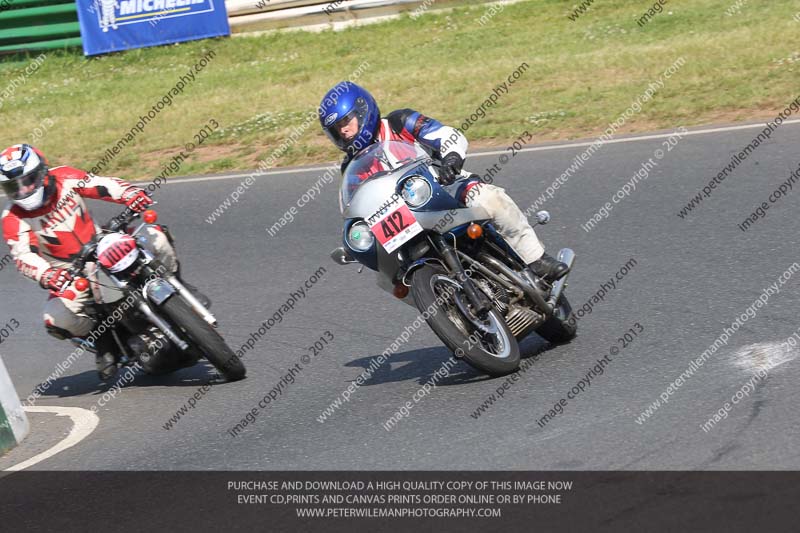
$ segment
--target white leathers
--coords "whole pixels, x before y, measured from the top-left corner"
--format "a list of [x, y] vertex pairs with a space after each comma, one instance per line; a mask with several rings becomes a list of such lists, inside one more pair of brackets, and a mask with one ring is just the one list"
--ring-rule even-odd
[[543, 245], [528, 222], [527, 218], [513, 200], [508, 196], [503, 188], [490, 184], [480, 183], [473, 186], [467, 193], [464, 203], [469, 207], [481, 207], [492, 217], [494, 225], [498, 231], [508, 243], [527, 264], [531, 263], [541, 258], [545, 250]]

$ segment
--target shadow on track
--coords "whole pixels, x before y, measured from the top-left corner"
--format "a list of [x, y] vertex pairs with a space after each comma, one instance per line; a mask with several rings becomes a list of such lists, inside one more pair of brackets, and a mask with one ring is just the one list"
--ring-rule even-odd
[[[423, 385], [433, 379], [435, 374], [451, 356], [451, 352], [442, 346], [394, 353], [383, 362], [361, 386], [366, 386], [411, 380], [415, 380], [419, 385]], [[458, 361], [456, 365], [451, 368], [449, 374], [435, 381], [437, 386], [448, 386], [485, 381], [493, 379], [475, 369], [463, 361]], [[520, 346], [523, 360], [549, 350], [556, 347], [536, 335], [532, 335], [524, 339]], [[374, 361], [377, 363], [380, 354], [356, 359], [345, 364], [349, 367], [359, 367], [367, 370]]]
[[64, 398], [85, 395], [102, 395], [119, 383], [121, 388], [158, 386], [165, 387], [196, 387], [209, 382], [216, 373], [214, 367], [202, 360], [199, 364], [170, 373], [155, 376], [146, 374], [139, 370], [135, 371], [132, 380], [126, 376], [129, 367], [124, 367], [118, 371], [115, 377], [107, 382], [101, 382], [94, 370], [68, 376], [61, 377], [51, 382], [49, 386], [40, 396], [45, 397], [55, 397]]

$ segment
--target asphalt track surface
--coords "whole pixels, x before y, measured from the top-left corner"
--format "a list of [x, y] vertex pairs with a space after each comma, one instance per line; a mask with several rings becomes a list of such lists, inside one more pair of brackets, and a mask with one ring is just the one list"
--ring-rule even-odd
[[[534, 334], [523, 343], [523, 357], [539, 356], [505, 395], [477, 419], [470, 416], [506, 379], [488, 379], [461, 362], [389, 432], [381, 425], [419, 390], [450, 355], [428, 328], [423, 326], [324, 424], [316, 418], [418, 315], [376, 287], [372, 271], [333, 265], [328, 253], [341, 242], [336, 180], [272, 238], [265, 231], [321, 176], [319, 169], [264, 175], [213, 225], [204, 221], [244, 178], [201, 180], [183, 184], [174, 179], [157, 194], [160, 220], [171, 227], [188, 278], [210, 295], [222, 334], [236, 348], [322, 265], [328, 272], [246, 356], [247, 380], [213, 387], [168, 431], [162, 426], [210, 376], [209, 366], [199, 366], [160, 378], [139, 375], [98, 411], [99, 427], [77, 445], [32, 467], [47, 470], [256, 470], [671, 469], [800, 469], [797, 366], [791, 359], [776, 367], [708, 433], [700, 427], [754, 376], [754, 371], [734, 364], [742, 357], [764, 362], [770, 351], [750, 350], [754, 344], [782, 342], [798, 329], [800, 275], [796, 274], [648, 420], [638, 425], [635, 418], [800, 256], [796, 192], [782, 199], [746, 233], [736, 228], [799, 164], [800, 124], [785, 124], [684, 220], [675, 214], [761, 130], [745, 129], [686, 136], [600, 224], [588, 233], [580, 228], [661, 147], [663, 138], [604, 145], [545, 205], [554, 221], [538, 231], [551, 252], [570, 245], [578, 258], [566, 293], [577, 309], [632, 257], [637, 265], [579, 323], [579, 336], [567, 345], [551, 346]], [[0, 348], [22, 399], [71, 352], [71, 346], [46, 336], [39, 315], [46, 294], [7, 266], [0, 274], [1, 317], [23, 324]], [[525, 209], [586, 147], [567, 146], [521, 153], [508, 162], [496, 179]], [[109, 388], [97, 383], [92, 356], [86, 355], [52, 384], [37, 405], [92, 408]], [[645, 330], [544, 428], [537, 423], [638, 321]], [[299, 362], [304, 370], [235, 438], [229, 432]], [[335, 339], [307, 364], [300, 359], [327, 330]], [[497, 161], [498, 154], [467, 158], [467, 168], [479, 172]], [[97, 219], [106, 220], [118, 208], [93, 202]], [[14, 460], [26, 459], [25, 445], [11, 453]], [[46, 431], [47, 423], [35, 417], [34, 432]]]

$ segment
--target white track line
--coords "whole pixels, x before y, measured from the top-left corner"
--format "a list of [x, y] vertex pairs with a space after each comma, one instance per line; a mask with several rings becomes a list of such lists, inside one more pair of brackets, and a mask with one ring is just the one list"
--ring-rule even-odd
[[10, 472], [19, 471], [34, 465], [55, 455], [77, 444], [93, 432], [100, 421], [96, 414], [88, 410], [76, 407], [46, 406], [25, 406], [24, 411], [34, 413], [54, 413], [60, 416], [67, 416], [71, 418], [73, 426], [68, 436], [51, 448], [27, 460], [6, 469], [3, 471]]
[[733, 361], [735, 365], [750, 372], [755, 372], [761, 370], [766, 372], [770, 371], [776, 367], [791, 361], [797, 358], [800, 352], [785, 342], [775, 341], [773, 342], [765, 342], [747, 345], [740, 348], [733, 354]]
[[[311, 172], [327, 170], [332, 165], [313, 167], [278, 169], [261, 173], [254, 171], [227, 175], [190, 178], [178, 178], [168, 183], [175, 184], [236, 179], [245, 178], [249, 176], [265, 176]], [[765, 123], [757, 123], [732, 126], [728, 126], [691, 130], [681, 135], [686, 136], [752, 129], [760, 129], [765, 127]], [[596, 138], [590, 141], [573, 142], [530, 147], [517, 150], [517, 152], [530, 152], [545, 151], [589, 146], [596, 142]], [[666, 138], [673, 136], [674, 132], [659, 134], [650, 134], [636, 135], [607, 141], [603, 144], [611, 144], [624, 143]], [[499, 155], [508, 152], [504, 150], [485, 151], [470, 153], [468, 158], [473, 159], [486, 156]], [[800, 119], [784, 121], [782, 125], [800, 124]]]

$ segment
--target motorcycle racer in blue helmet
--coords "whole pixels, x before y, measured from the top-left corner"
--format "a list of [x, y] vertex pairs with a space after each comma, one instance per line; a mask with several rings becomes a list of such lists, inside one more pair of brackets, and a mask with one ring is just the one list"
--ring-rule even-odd
[[548, 255], [523, 212], [501, 187], [481, 181], [480, 177], [463, 170], [468, 144], [466, 137], [459, 131], [411, 109], [396, 110], [382, 118], [377, 102], [366, 89], [349, 81], [343, 81], [331, 88], [322, 99], [319, 108], [319, 122], [331, 141], [346, 154], [341, 167], [342, 173], [352, 158], [361, 150], [374, 142], [399, 141], [418, 145], [440, 163], [439, 180], [453, 196], [469, 207], [482, 207], [492, 217], [495, 227], [526, 263], [534, 274], [551, 282], [563, 277], [570, 269], [567, 265]]

